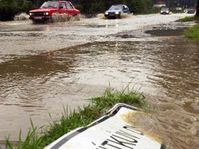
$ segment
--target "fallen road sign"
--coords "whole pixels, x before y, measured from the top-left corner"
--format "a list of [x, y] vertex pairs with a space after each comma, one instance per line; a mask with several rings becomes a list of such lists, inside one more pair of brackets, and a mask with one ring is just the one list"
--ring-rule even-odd
[[162, 149], [166, 147], [159, 142], [158, 142], [154, 139], [144, 134], [145, 133], [138, 130], [138, 129], [130, 124], [126, 121], [125, 120], [125, 115], [133, 114], [140, 111], [140, 110], [134, 107], [126, 104], [117, 104], [103, 116], [86, 127], [80, 128], [66, 134], [55, 141], [45, 148], [46, 149]]

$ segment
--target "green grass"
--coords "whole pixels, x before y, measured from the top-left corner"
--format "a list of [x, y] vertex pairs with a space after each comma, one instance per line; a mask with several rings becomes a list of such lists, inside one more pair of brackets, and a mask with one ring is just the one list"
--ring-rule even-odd
[[190, 39], [194, 41], [199, 42], [199, 25], [196, 25], [192, 27], [185, 31], [185, 36]]
[[176, 21], [180, 22], [188, 22], [195, 21], [199, 21], [199, 17], [193, 16], [190, 16], [182, 18]]
[[195, 20], [194, 16], [188, 16], [190, 17], [185, 17], [178, 20], [180, 22], [187, 22], [194, 21]]
[[20, 132], [18, 144], [14, 147], [8, 140], [6, 144], [7, 148], [8, 149], [42, 149], [47, 145], [51, 143], [63, 135], [67, 133], [76, 128], [80, 127], [85, 126], [97, 119], [101, 116], [109, 109], [113, 106], [118, 103], [124, 103], [136, 106], [142, 108], [146, 107], [147, 104], [144, 100], [144, 96], [136, 92], [129, 91], [114, 91], [106, 90], [103, 96], [90, 99], [91, 101], [90, 105], [86, 106], [85, 107], [73, 112], [70, 115], [66, 115], [68, 114], [62, 116], [59, 121], [54, 122], [47, 127], [42, 129], [42, 134], [41, 131], [40, 133], [38, 128], [34, 126], [32, 122], [31, 121], [32, 127], [28, 133], [27, 136], [23, 142], [21, 138], [21, 134]]

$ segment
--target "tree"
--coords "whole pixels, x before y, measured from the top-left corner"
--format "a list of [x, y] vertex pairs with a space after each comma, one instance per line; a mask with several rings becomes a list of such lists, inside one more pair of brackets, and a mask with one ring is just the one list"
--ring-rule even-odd
[[199, 0], [197, 1], [196, 10], [196, 16], [199, 16]]
[[32, 3], [30, 1], [24, 0], [0, 0], [0, 20], [5, 21], [9, 20], [13, 20], [15, 15], [18, 13], [22, 12], [26, 12], [32, 8]]
[[3, 21], [7, 20], [11, 20], [15, 17], [14, 16], [17, 12], [17, 4], [15, 0], [1, 0], [0, 3], [0, 20], [4, 20]]

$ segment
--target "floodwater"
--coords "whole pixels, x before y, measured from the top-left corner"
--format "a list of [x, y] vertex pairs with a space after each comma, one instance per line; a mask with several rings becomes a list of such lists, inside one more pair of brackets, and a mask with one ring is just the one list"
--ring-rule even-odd
[[[196, 149], [199, 145], [199, 80], [199, 45], [191, 42], [185, 39], [181, 36], [184, 25], [177, 29], [168, 29], [170, 35], [164, 27], [160, 26], [148, 30], [125, 32], [115, 35], [110, 35], [112, 40], [108, 41], [97, 41], [67, 48], [51, 51], [43, 51], [37, 54], [7, 54], [1, 51], [0, 62], [0, 140], [4, 140], [6, 136], [10, 135], [12, 140], [16, 140], [20, 128], [26, 132], [30, 126], [30, 117], [37, 126], [41, 126], [59, 118], [64, 111], [64, 106], [69, 111], [80, 106], [88, 104], [88, 98], [95, 96], [101, 95], [107, 87], [121, 89], [128, 86], [143, 93], [150, 104], [149, 113], [137, 115], [135, 125], [146, 131], [156, 133], [163, 141], [169, 149]], [[34, 33], [41, 34], [37, 29]], [[5, 36], [10, 33], [4, 32]], [[107, 39], [107, 35], [103, 38]]]

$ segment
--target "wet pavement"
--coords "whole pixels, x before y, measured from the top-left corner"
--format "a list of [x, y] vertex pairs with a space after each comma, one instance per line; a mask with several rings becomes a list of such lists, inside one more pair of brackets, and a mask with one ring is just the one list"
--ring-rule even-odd
[[[88, 98], [102, 94], [105, 89], [109, 87], [120, 89], [124, 88], [128, 85], [134, 89], [143, 92], [151, 107], [148, 114], [137, 115], [135, 124], [143, 130], [156, 133], [170, 149], [184, 149], [197, 148], [199, 137], [199, 85], [198, 81], [199, 75], [199, 45], [186, 39], [181, 36], [184, 29], [191, 24], [171, 23], [169, 22], [153, 25], [153, 24], [135, 29], [131, 28], [127, 32], [125, 26], [122, 30], [115, 26], [108, 33], [107, 25], [81, 22], [74, 25], [68, 24], [57, 26], [52, 24], [48, 25], [39, 25], [37, 26], [27, 23], [21, 28], [17, 25], [10, 28], [6, 25], [0, 27], [0, 83], [0, 140], [4, 140], [5, 136], [11, 135], [11, 140], [16, 140], [21, 127], [24, 135], [30, 126], [30, 118], [39, 127], [59, 118], [64, 111], [65, 106], [68, 112], [73, 109], [88, 104]], [[122, 24], [124, 20], [111, 20], [109, 27], [115, 24]], [[10, 45], [6, 40], [11, 39]], [[78, 31], [82, 34], [77, 36]]]

